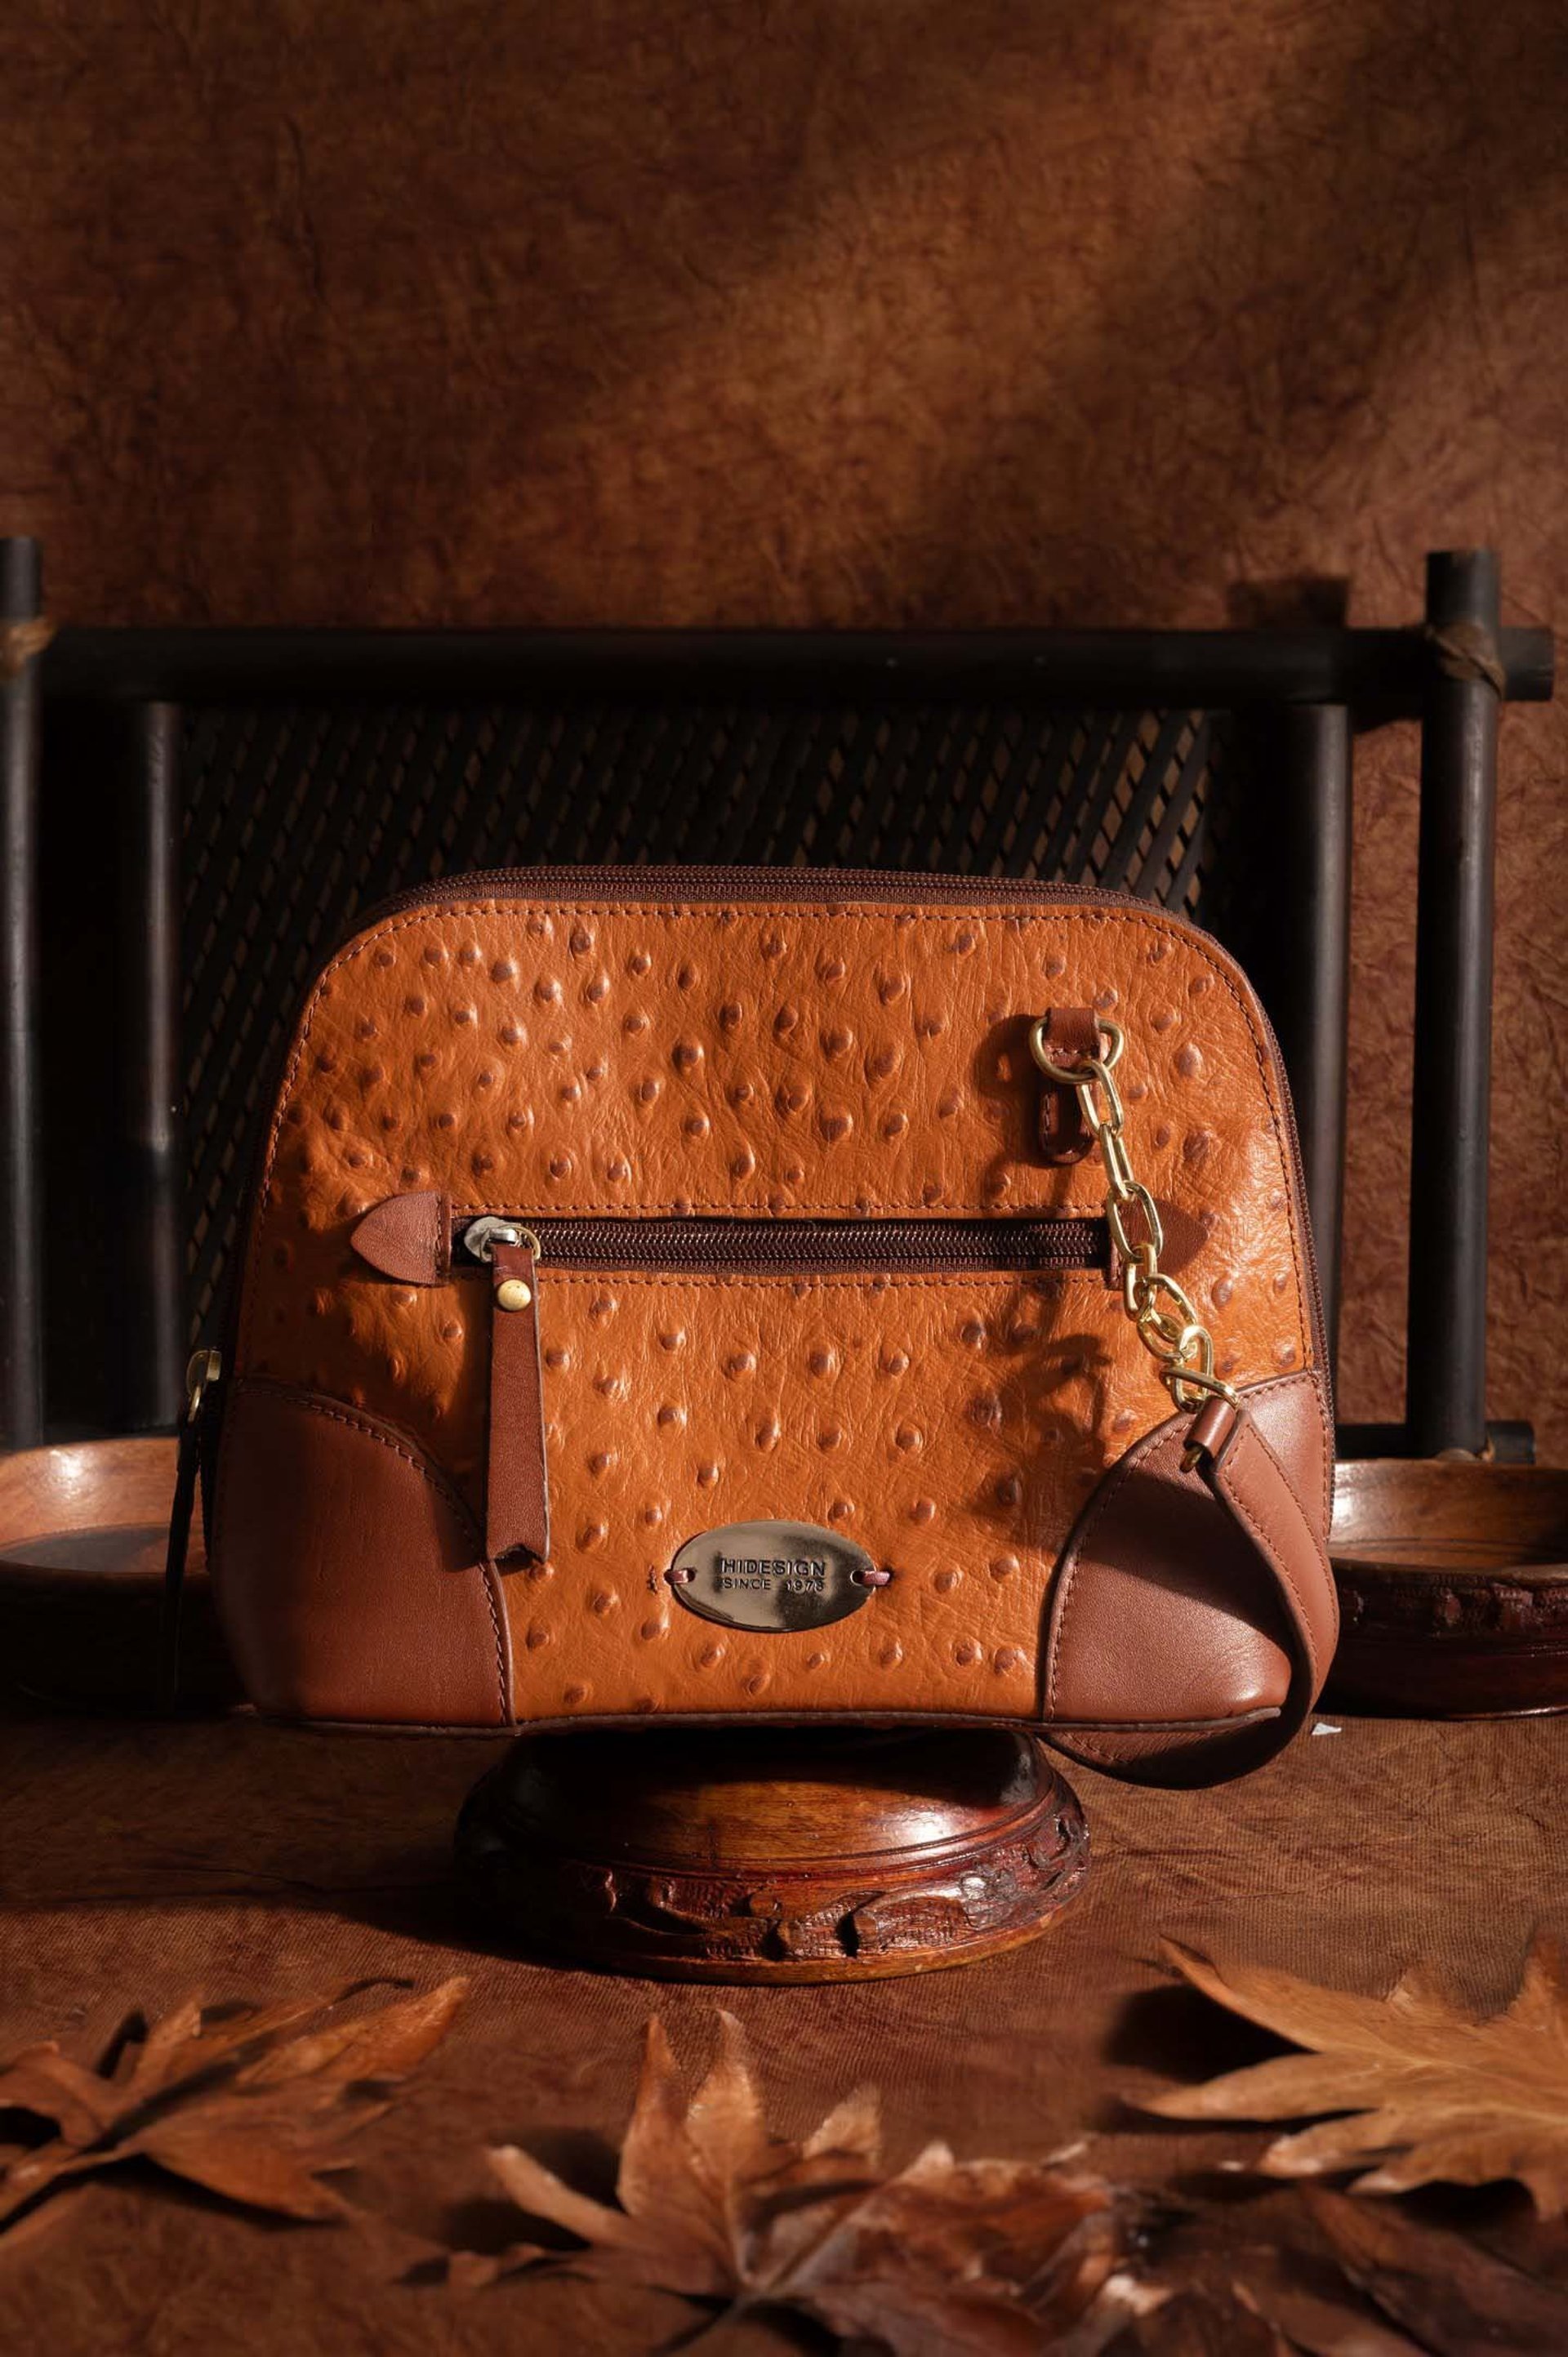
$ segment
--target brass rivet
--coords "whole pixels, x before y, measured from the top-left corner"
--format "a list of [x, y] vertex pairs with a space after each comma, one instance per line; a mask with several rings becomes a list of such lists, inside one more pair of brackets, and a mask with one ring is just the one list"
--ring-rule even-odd
[[502, 1281], [497, 1288], [496, 1298], [498, 1306], [503, 1310], [513, 1311], [525, 1309], [531, 1305], [532, 1298], [532, 1289], [528, 1284], [519, 1278], [509, 1278]]

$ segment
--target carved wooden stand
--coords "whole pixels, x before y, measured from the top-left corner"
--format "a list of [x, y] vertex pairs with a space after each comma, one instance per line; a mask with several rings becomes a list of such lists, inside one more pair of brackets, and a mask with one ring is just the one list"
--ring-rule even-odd
[[756, 1984], [865, 1979], [962, 1964], [1036, 1937], [1081, 1887], [1088, 1872], [1088, 1835], [1079, 1802], [1032, 1738], [997, 1730], [852, 1731], [707, 1727], [684, 1731], [551, 1733], [524, 1738], [468, 1795], [456, 1837], [460, 1869], [487, 1912], [523, 1943], [575, 1963], [663, 1979]]

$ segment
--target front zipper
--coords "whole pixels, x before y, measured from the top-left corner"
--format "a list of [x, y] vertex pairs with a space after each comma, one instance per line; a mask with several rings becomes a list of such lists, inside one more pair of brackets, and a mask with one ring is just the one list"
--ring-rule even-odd
[[[358, 912], [342, 938], [344, 945], [393, 913], [480, 893], [492, 898], [524, 900], [546, 894], [579, 896], [604, 902], [656, 895], [679, 904], [768, 900], [818, 908], [843, 900], [878, 902], [1036, 907], [1081, 903], [1110, 909], [1147, 910], [1150, 903], [1128, 890], [1060, 882], [904, 870], [823, 869], [749, 865], [627, 863], [597, 867], [556, 864], [486, 869], [434, 879]], [[1294, 1109], [1279, 1043], [1267, 1012], [1262, 1009], [1264, 1035], [1281, 1091], [1284, 1154], [1294, 1186], [1293, 1211], [1303, 1237], [1305, 1280], [1315, 1351], [1332, 1411], [1332, 1381], [1321, 1282], [1308, 1213], [1305, 1168]], [[1189, 920], [1165, 910], [1169, 919], [1206, 941], [1212, 938]]]
[[490, 1263], [496, 1244], [531, 1243], [536, 1261], [568, 1269], [600, 1271], [642, 1269], [676, 1275], [700, 1274], [779, 1275], [929, 1273], [1012, 1274], [1107, 1268], [1110, 1236], [1104, 1217], [768, 1219], [684, 1217], [515, 1218], [502, 1212], [457, 1217], [453, 1227], [454, 1265]]
[[[442, 1218], [434, 1230], [449, 1267], [489, 1270], [491, 1308], [489, 1403], [486, 1448], [486, 1546], [493, 1563], [525, 1555], [543, 1563], [550, 1548], [550, 1467], [539, 1320], [551, 1271], [651, 1272], [662, 1277], [726, 1275], [803, 1278], [838, 1273], [863, 1275], [872, 1284], [897, 1274], [1017, 1274], [1109, 1266], [1109, 1228], [1104, 1217], [763, 1219], [692, 1216], [520, 1218], [489, 1211]], [[355, 1242], [363, 1250], [364, 1221]]]

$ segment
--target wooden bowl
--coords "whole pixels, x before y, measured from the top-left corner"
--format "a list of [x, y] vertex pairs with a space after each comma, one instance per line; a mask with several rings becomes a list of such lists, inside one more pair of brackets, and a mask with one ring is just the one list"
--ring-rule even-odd
[[1427, 1717], [1503, 1716], [1568, 1709], [1568, 1469], [1497, 1465], [1457, 1458], [1349, 1461], [1337, 1467], [1330, 1552], [1340, 1594], [1343, 1631], [1325, 1700], [1333, 1708]]
[[[166, 1527], [175, 1479], [176, 1444], [172, 1437], [148, 1436], [61, 1444], [0, 1457], [0, 1699], [10, 1706], [151, 1710], [154, 1706]], [[238, 1697], [239, 1686], [219, 1635], [210, 1598], [199, 1509], [194, 1523], [182, 1618], [181, 1702], [220, 1707]]]

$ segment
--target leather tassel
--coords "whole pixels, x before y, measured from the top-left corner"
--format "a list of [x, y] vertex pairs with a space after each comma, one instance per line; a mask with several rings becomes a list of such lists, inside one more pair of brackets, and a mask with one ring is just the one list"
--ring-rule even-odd
[[548, 1557], [550, 1541], [548, 1483], [539, 1323], [537, 1258], [532, 1239], [515, 1243], [496, 1243], [491, 1263], [491, 1359], [486, 1501], [487, 1553], [493, 1562], [521, 1552], [542, 1562]]

